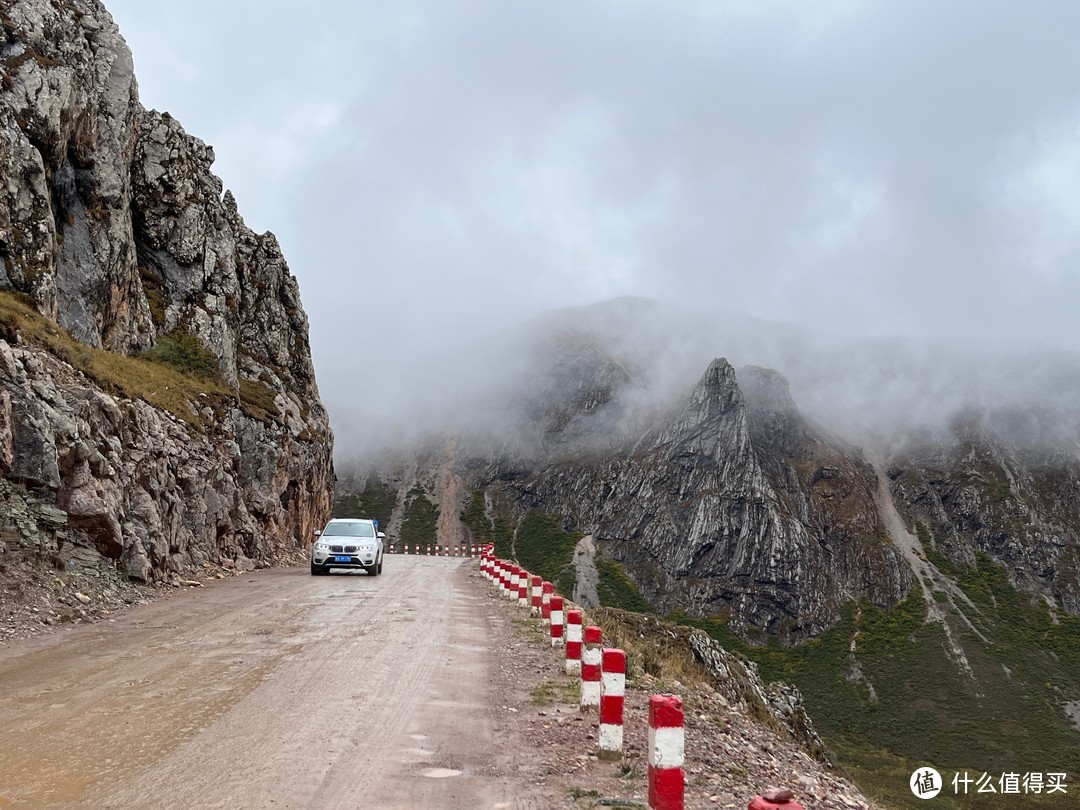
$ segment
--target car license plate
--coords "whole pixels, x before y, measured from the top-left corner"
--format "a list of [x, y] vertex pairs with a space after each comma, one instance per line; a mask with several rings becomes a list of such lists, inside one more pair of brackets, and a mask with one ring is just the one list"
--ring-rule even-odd
[[349, 556], [343, 555], [335, 556], [334, 561], [340, 563], [348, 563], [352, 561], [352, 558]]

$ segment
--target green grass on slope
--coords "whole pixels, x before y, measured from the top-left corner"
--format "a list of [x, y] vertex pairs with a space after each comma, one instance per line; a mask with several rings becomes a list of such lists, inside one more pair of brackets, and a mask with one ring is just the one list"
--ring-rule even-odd
[[478, 544], [490, 543], [494, 545], [494, 552], [499, 558], [508, 559], [512, 554], [512, 547], [513, 529], [504, 519], [497, 517], [493, 520], [487, 517], [486, 513], [484, 492], [476, 489], [461, 515], [461, 520], [470, 530], [473, 540]]
[[598, 575], [597, 590], [601, 606], [617, 608], [642, 613], [655, 613], [654, 609], [642, 596], [635, 585], [618, 563], [597, 557], [595, 562]]
[[518, 562], [532, 573], [554, 583], [557, 592], [569, 597], [573, 592], [576, 576], [572, 560], [575, 546], [582, 535], [564, 531], [556, 518], [532, 509], [526, 515], [518, 528], [514, 545]]
[[393, 489], [385, 484], [376, 475], [370, 474], [367, 479], [362, 493], [348, 493], [338, 496], [335, 500], [333, 513], [335, 517], [368, 518], [378, 519], [381, 527], [385, 527], [389, 523], [396, 501], [396, 495]]
[[437, 533], [438, 508], [433, 504], [425, 492], [419, 488], [415, 488], [408, 493], [400, 533], [402, 542], [410, 545], [414, 544], [427, 545], [436, 543]]
[[[809, 644], [794, 648], [750, 647], [738, 641], [721, 621], [684, 621], [703, 627], [723, 642], [759, 663], [764, 680], [785, 679], [801, 688], [810, 717], [838, 760], [866, 792], [893, 807], [922, 807], [906, 785], [909, 776], [920, 764], [936, 766], [950, 784], [934, 801], [935, 806], [963, 808], [1080, 807], [1080, 787], [1073, 783], [1067, 794], [952, 797], [952, 774], [967, 769], [974, 779], [987, 772], [996, 780], [1003, 772], [1067, 772], [1074, 781], [1080, 774], [1080, 732], [1067, 721], [1063, 707], [1068, 700], [1080, 700], [1080, 620], [1066, 616], [1054, 624], [1046, 607], [1009, 586], [1003, 569], [987, 557], [980, 557], [975, 568], [956, 571], [957, 581], [975, 608], [960, 603], [985, 640], [966, 629], [955, 614], [951, 623], [962, 642], [971, 671], [970, 675], [946, 653], [945, 632], [939, 623], [924, 623], [927, 606], [918, 589], [888, 612], [867, 603], [847, 607], [839, 624]], [[849, 652], [853, 636], [857, 644], [854, 656]]]

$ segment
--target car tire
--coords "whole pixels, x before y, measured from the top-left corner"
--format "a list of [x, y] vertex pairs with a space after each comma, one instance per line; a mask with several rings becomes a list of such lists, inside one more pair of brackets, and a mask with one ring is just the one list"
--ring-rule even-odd
[[320, 566], [312, 562], [310, 566], [311, 575], [316, 576], [325, 574], [325, 570]]
[[376, 570], [376, 574], [381, 574], [383, 569], [383, 559], [380, 557], [378, 561]]

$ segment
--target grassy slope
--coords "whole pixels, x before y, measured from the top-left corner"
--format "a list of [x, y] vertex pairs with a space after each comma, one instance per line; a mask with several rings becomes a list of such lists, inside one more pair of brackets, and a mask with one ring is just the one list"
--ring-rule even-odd
[[380, 526], [388, 526], [396, 501], [396, 495], [393, 489], [385, 484], [375, 474], [370, 474], [366, 480], [364, 490], [360, 492], [346, 492], [335, 499], [333, 517], [362, 518], [373, 518], [379, 521]]
[[542, 576], [545, 580], [553, 582], [558, 593], [569, 595], [573, 593], [576, 577], [572, 561], [574, 549], [581, 536], [561, 529], [557, 518], [532, 510], [526, 514], [518, 528], [514, 544], [517, 561], [532, 573]]
[[[693, 622], [760, 664], [764, 680], [786, 679], [802, 689], [809, 713], [840, 763], [866, 791], [892, 807], [922, 806], [907, 788], [907, 777], [920, 765], [932, 764], [950, 781], [954, 772], [968, 770], [971, 775], [1063, 771], [1075, 778], [1080, 772], [1080, 733], [1067, 722], [1062, 707], [1067, 699], [1080, 699], [1080, 620], [1068, 616], [1055, 625], [1046, 608], [1010, 587], [1000, 566], [982, 557], [975, 568], [956, 572], [956, 580], [975, 607], [966, 609], [985, 641], [965, 628], [959, 635], [972, 671], [969, 675], [947, 654], [945, 633], [939, 623], [925, 623], [926, 605], [918, 590], [891, 611], [882, 611], [868, 603], [849, 607], [840, 623], [815, 641], [797, 648], [749, 647], [737, 639], [719, 622]], [[952, 797], [951, 784], [934, 800], [937, 806], [966, 807], [977, 801], [979, 807], [1077, 807], [1077, 795]], [[951, 616], [954, 633], [964, 626], [957, 616]], [[854, 636], [857, 652], [849, 651]], [[853, 673], [856, 663], [862, 678]]]
[[103, 390], [115, 396], [143, 400], [156, 407], [169, 412], [193, 427], [206, 428], [207, 420], [192, 405], [211, 406], [218, 415], [224, 409], [237, 405], [249, 416], [268, 422], [278, 414], [273, 392], [262, 382], [242, 380], [239, 392], [234, 392], [224, 383], [215, 357], [195, 337], [179, 332], [159, 336], [157, 346], [137, 356], [129, 356], [91, 347], [79, 342], [60, 327], [39, 313], [18, 293], [0, 291], [0, 337], [13, 342], [16, 333], [27, 345], [47, 351], [81, 372]]

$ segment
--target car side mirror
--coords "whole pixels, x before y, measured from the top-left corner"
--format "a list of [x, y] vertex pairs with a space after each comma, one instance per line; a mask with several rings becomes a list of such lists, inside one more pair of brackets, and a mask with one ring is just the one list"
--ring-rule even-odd
[[382, 532], [377, 532], [377, 536], [380, 540], [381, 539], [385, 538], [385, 534]]
[[321, 530], [316, 530], [314, 533], [316, 537], [320, 537], [322, 533]]

